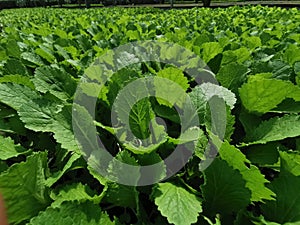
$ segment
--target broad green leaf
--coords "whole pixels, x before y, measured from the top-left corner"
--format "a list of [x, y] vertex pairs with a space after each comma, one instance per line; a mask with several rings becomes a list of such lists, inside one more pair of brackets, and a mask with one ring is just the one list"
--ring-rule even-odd
[[158, 211], [159, 210], [163, 216], [167, 217], [169, 223], [177, 225], [188, 225], [197, 222], [197, 218], [200, 212], [202, 212], [201, 200], [196, 196], [183, 188], [167, 182], [168, 183], [160, 183], [155, 186], [152, 193], [152, 197], [154, 198], [155, 203], [158, 207]]
[[201, 33], [194, 34], [196, 35], [194, 40], [193, 41], [193, 45], [198, 47], [199, 45], [199, 47], [203, 44], [210, 41], [210, 39], [208, 35], [204, 33], [201, 32]]
[[[230, 119], [231, 116], [229, 112], [223, 99], [222, 99], [217, 96], [213, 96], [209, 101], [208, 105], [209, 109], [207, 113], [206, 114], [205, 121], [205, 125], [209, 131], [216, 135], [222, 139], [225, 137], [226, 133], [227, 125], [231, 124], [227, 122], [227, 117]], [[229, 127], [229, 134], [230, 132], [230, 126]]]
[[294, 66], [294, 70], [297, 75], [300, 76], [300, 62], [296, 62]]
[[232, 139], [232, 135], [234, 134], [236, 127], [235, 128], [236, 122], [236, 118], [234, 114], [233, 116], [233, 114], [229, 107], [226, 107], [227, 111], [226, 125], [226, 129], [224, 139], [225, 140], [231, 141]]
[[138, 192], [134, 186], [128, 186], [116, 183], [111, 182], [107, 182], [106, 185], [106, 189], [102, 202], [107, 203], [114, 204], [112, 205], [123, 207], [135, 208], [137, 207], [138, 197]]
[[294, 222], [288, 222], [283, 224], [281, 223], [271, 222], [267, 221], [263, 218], [259, 218], [258, 220], [260, 221], [251, 221], [256, 225], [300, 225], [300, 221]]
[[246, 43], [249, 48], [254, 49], [261, 46], [262, 45], [261, 40], [259, 37], [255, 36], [249, 36], [251, 37], [246, 37], [245, 40]]
[[241, 47], [241, 48], [235, 50], [231, 50], [225, 51], [223, 53], [222, 64], [227, 64], [236, 62], [240, 64], [249, 59], [251, 55], [249, 50], [245, 47]]
[[[123, 68], [115, 73], [107, 69], [104, 69], [98, 65], [94, 64], [85, 70], [85, 76], [91, 81], [89, 82], [80, 84], [80, 88], [82, 85], [83, 92], [90, 96], [98, 97], [108, 104], [110, 106], [112, 106], [117, 96], [119, 91], [129, 82], [134, 80], [138, 76], [137, 72], [127, 68]], [[106, 78], [109, 78], [109, 81], [105, 86], [104, 83]]]
[[270, 111], [270, 112], [279, 113], [299, 113], [300, 111], [300, 101], [297, 101], [297, 102], [292, 99], [288, 98], [288, 99], [283, 100], [278, 106]]
[[248, 70], [246, 66], [238, 64], [239, 63], [234, 62], [223, 66], [222, 66], [216, 76], [218, 81], [219, 81], [222, 86], [227, 88], [231, 90], [235, 93], [236, 93], [238, 89], [244, 80], [245, 78], [245, 74], [246, 74]]
[[248, 82], [242, 86], [239, 90], [240, 96], [243, 104], [245, 108], [251, 112], [264, 113], [268, 112], [274, 108], [286, 98], [292, 98], [296, 101], [300, 101], [300, 88], [288, 81], [284, 81], [276, 79], [265, 79], [255, 76], [250, 78]]
[[65, 149], [79, 153], [79, 148], [77, 144], [73, 133], [72, 122], [72, 106], [68, 105], [61, 109], [59, 105], [58, 107], [56, 102], [53, 102], [41, 100], [33, 103], [25, 104], [20, 108], [19, 113], [21, 120], [25, 123], [25, 127], [31, 130], [41, 132], [54, 132], [54, 137], [62, 146]]
[[47, 154], [44, 152], [40, 152], [28, 157], [26, 162], [23, 162], [12, 165], [11, 167], [0, 175], [0, 189], [6, 202], [7, 206], [7, 211], [10, 224], [11, 223], [19, 223], [23, 221], [31, 218], [37, 215], [40, 211], [45, 209], [49, 203], [49, 199], [45, 185], [45, 174], [47, 170]]
[[[207, 212], [212, 215], [216, 213], [228, 213], [237, 212], [242, 209], [246, 207], [250, 202], [251, 196], [251, 192], [246, 186], [247, 184], [240, 172], [229, 165], [226, 161], [216, 158], [208, 168], [204, 171], [204, 175], [205, 183], [201, 187], [205, 200], [204, 205]], [[227, 205], [230, 204], [230, 207]]]
[[16, 84], [11, 84], [9, 83], [5, 84], [1, 84], [0, 82], [0, 101], [5, 104], [18, 111], [24, 103], [25, 104], [30, 104], [34, 99], [38, 99], [40, 96], [35, 92], [31, 89], [25, 86], [23, 86]]
[[289, 173], [281, 173], [278, 178], [275, 179], [268, 187], [276, 194], [276, 200], [272, 201], [267, 201], [266, 204], [262, 205], [262, 211], [265, 218], [270, 221], [274, 221], [280, 223], [278, 224], [283, 224], [287, 222], [293, 222], [300, 221], [300, 194], [299, 190], [300, 184], [300, 177], [295, 176]]
[[207, 63], [217, 55], [220, 53], [222, 53], [223, 50], [221, 46], [218, 42], [210, 42], [202, 44], [201, 48], [203, 48], [203, 61]]
[[19, 155], [28, 153], [29, 151], [24, 148], [19, 144], [15, 145], [14, 141], [9, 137], [5, 138], [2, 136], [0, 136], [0, 158], [1, 160], [5, 160], [9, 159], [13, 157], [17, 157]]
[[63, 204], [58, 208], [48, 207], [45, 211], [41, 212], [38, 216], [31, 219], [27, 225], [74, 225], [74, 224], [79, 225], [97, 225], [101, 224], [110, 225], [114, 225], [115, 223], [111, 221], [107, 214], [102, 212], [99, 206], [94, 204], [90, 202], [81, 203], [73, 202], [67, 202]]
[[132, 133], [142, 139], [148, 138], [149, 134], [149, 126], [150, 122], [154, 117], [149, 100], [146, 97], [148, 96], [146, 84], [143, 82], [139, 82], [138, 85], [134, 85], [137, 87], [130, 86], [118, 94], [113, 110], [117, 113], [117, 117], [124, 125], [126, 130], [132, 130]]
[[5, 75], [7, 76], [0, 77], [0, 83], [11, 83], [23, 85], [28, 87], [32, 89], [36, 89], [35, 88], [33, 83], [28, 76], [14, 75]]
[[127, 149], [137, 154], [143, 154], [148, 153], [155, 150], [158, 146], [167, 141], [166, 134], [163, 126], [157, 124], [157, 123], [154, 119], [154, 113], [151, 106], [149, 99], [147, 98], [148, 94], [146, 85], [143, 81], [138, 83], [141, 85], [135, 85], [136, 87], [129, 86], [124, 92], [120, 92], [115, 103], [115, 110], [117, 114], [117, 117], [123, 125], [119, 126], [118, 136], [119, 138]]
[[[114, 181], [117, 181], [121, 179], [127, 181], [132, 184], [137, 184], [140, 178], [140, 172], [136, 166], [138, 166], [137, 160], [133, 157], [131, 156], [130, 152], [126, 151], [122, 150], [124, 151], [119, 152], [115, 158], [111, 161], [110, 160], [108, 168], [107, 170], [109, 178]], [[124, 164], [128, 164], [133, 166], [132, 168], [125, 167]], [[126, 168], [127, 170], [128, 171], [123, 170]], [[122, 175], [122, 177], [119, 176]]]
[[[176, 68], [170, 67], [164, 69], [159, 71], [157, 74], [158, 77], [166, 79], [165, 82], [161, 82], [165, 80], [161, 79], [154, 79], [154, 83], [157, 99], [157, 101], [161, 104], [171, 107], [173, 107], [176, 102], [178, 106], [182, 106], [182, 102], [179, 101], [184, 101], [182, 94], [184, 92], [188, 89], [189, 86], [187, 78], [184, 75], [182, 71]], [[167, 99], [162, 99], [164, 98], [160, 96], [167, 96]]]
[[62, 56], [63, 58], [67, 60], [70, 59], [70, 56], [68, 52], [62, 47], [56, 44], [55, 46], [54, 44], [55, 49], [57, 53], [58, 54]]
[[76, 82], [71, 76], [71, 75], [62, 70], [54, 68], [48, 67], [40, 67], [35, 71], [35, 75], [33, 81], [35, 85], [37, 90], [43, 93], [49, 92], [58, 98], [63, 100], [67, 100], [71, 98], [74, 94], [76, 90]]
[[[224, 100], [226, 104], [231, 108], [229, 109], [233, 109], [236, 102], [236, 98], [234, 93], [233, 93], [229, 90], [221, 86], [216, 85], [211, 83], [204, 83], [199, 86], [204, 94], [205, 98], [207, 102], [214, 96], [216, 96]], [[197, 88], [196, 86], [195, 90]]]
[[152, 110], [150, 102], [148, 99], [144, 98], [132, 106], [129, 116], [129, 123], [131, 132], [138, 138], [143, 139], [145, 139], [149, 137], [150, 133], [150, 123], [154, 116], [154, 114]]
[[[187, 59], [193, 57], [193, 53], [188, 51], [182, 51], [182, 47], [177, 44], [178, 45], [165, 45], [167, 46], [162, 45], [160, 51], [161, 56], [160, 54], [161, 59], [172, 62], [172, 60], [176, 60], [174, 61], [179, 62], [183, 61], [186, 62]], [[178, 39], [178, 37], [176, 34], [172, 33], [173, 34], [169, 35], [175, 37], [175, 39]], [[167, 33], [166, 35], [170, 34], [171, 33]], [[172, 40], [172, 37], [171, 38]]]
[[16, 58], [20, 58], [21, 50], [20, 52], [20, 47], [19, 47], [17, 42], [15, 41], [17, 40], [11, 39], [7, 42], [6, 47], [8, 56], [14, 57]]
[[191, 97], [191, 102], [192, 102], [195, 108], [199, 118], [199, 122], [204, 125], [205, 119], [207, 108], [207, 98], [205, 95], [205, 94], [202, 89], [198, 86], [194, 88], [193, 88], [191, 92], [189, 94], [190, 99]]
[[4, 70], [7, 75], [11, 74], [14, 75], [14, 74], [23, 75], [25, 76], [28, 75], [28, 72], [26, 68], [21, 61], [14, 59], [8, 59], [4, 66]]
[[[176, 109], [172, 108], [162, 105], [158, 104], [154, 104], [153, 109], [156, 115], [162, 118], [165, 118], [170, 120], [171, 121], [179, 124], [180, 122], [180, 118]], [[193, 101], [192, 97], [191, 100]]]
[[140, 36], [139, 32], [137, 30], [133, 31], [134, 30], [128, 30], [126, 33], [126, 35], [130, 41], [135, 40], [140, 40], [141, 39]]
[[204, 137], [204, 132], [198, 127], [194, 126], [196, 127], [191, 127], [184, 132], [177, 138], [170, 138], [169, 142], [171, 142], [177, 145], [178, 144], [183, 144], [196, 141], [197, 142], [203, 135]]
[[299, 87], [300, 83], [300, 62], [296, 62], [294, 66], [294, 70], [296, 74], [296, 82]]
[[289, 45], [287, 49], [286, 49], [284, 54], [283, 57], [291, 66], [293, 66], [295, 62], [299, 61], [300, 63], [300, 48], [296, 45], [291, 45], [293, 44]]
[[32, 52], [23, 52], [21, 55], [22, 60], [24, 64], [30, 67], [43, 66], [44, 64], [43, 60], [36, 54]]
[[243, 178], [246, 182], [246, 186], [251, 192], [251, 201], [255, 201], [272, 200], [274, 195], [275, 194], [264, 185], [269, 182], [267, 181], [256, 166], [252, 165], [249, 167], [246, 166], [246, 163], [250, 163], [250, 161], [246, 159], [245, 155], [238, 149], [231, 145], [226, 141], [221, 147], [219, 153], [222, 159], [226, 161], [229, 165], [240, 172]]
[[63, 30], [56, 28], [54, 31], [55, 34], [59, 36], [59, 37], [64, 39], [68, 39], [69, 37], [66, 31], [64, 30]]
[[101, 197], [96, 195], [95, 191], [92, 191], [89, 186], [85, 185], [81, 183], [76, 183], [64, 186], [57, 191], [57, 193], [52, 192], [50, 196], [54, 201], [51, 205], [51, 207], [56, 208], [60, 207], [64, 202], [74, 202], [74, 201], [82, 203], [83, 202], [90, 201], [95, 203], [96, 204], [100, 202], [101, 198]]
[[[251, 134], [254, 129], [262, 122], [262, 118], [257, 115], [253, 114], [250, 114], [246, 109], [242, 108], [240, 113], [239, 114], [239, 118], [238, 118], [242, 125], [244, 130], [245, 130], [246, 134], [247, 135]], [[241, 136], [240, 138], [242, 138]]]
[[41, 57], [46, 60], [50, 63], [54, 63], [56, 60], [56, 58], [51, 50], [44, 46], [41, 46], [35, 50], [35, 53], [39, 55]]
[[273, 69], [272, 72], [272, 78], [280, 79], [285, 80], [292, 80], [292, 67], [288, 64], [287, 63], [280, 60], [269, 61], [269, 66]]
[[246, 155], [249, 160], [253, 163], [258, 164], [262, 166], [267, 165], [272, 165], [278, 162], [279, 157], [279, 153], [278, 150], [280, 147], [278, 143], [274, 142], [272, 142], [262, 145], [258, 145], [250, 146], [245, 152]]
[[295, 151], [293, 152], [289, 151], [291, 152], [280, 152], [280, 159], [281, 169], [282, 171], [286, 171], [294, 175], [295, 176], [300, 176], [300, 156], [299, 152]]
[[263, 122], [250, 133], [246, 138], [246, 144], [243, 145], [263, 144], [274, 141], [277, 141], [282, 140], [287, 138], [300, 136], [300, 119], [298, 115], [294, 115], [290, 114], [292, 115], [285, 115], [282, 117], [274, 117], [268, 120]]
[[123, 142], [124, 147], [129, 150], [136, 154], [143, 154], [150, 153], [154, 151], [161, 145], [167, 141], [167, 135], [165, 131], [165, 127], [156, 123], [156, 121], [152, 120], [149, 126], [150, 128], [151, 134], [148, 139], [144, 140], [138, 139], [134, 137], [129, 139], [121, 139], [119, 140]]

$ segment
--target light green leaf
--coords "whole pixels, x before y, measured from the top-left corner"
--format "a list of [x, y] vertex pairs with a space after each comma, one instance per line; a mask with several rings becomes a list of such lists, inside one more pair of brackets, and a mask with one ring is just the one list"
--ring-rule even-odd
[[189, 225], [193, 223], [197, 222], [197, 218], [200, 212], [202, 212], [202, 208], [200, 199], [183, 188], [175, 185], [171, 183], [160, 183], [155, 186], [152, 193], [155, 203], [158, 207], [158, 209], [163, 216], [167, 217], [169, 223], [177, 225]]
[[176, 139], [170, 138], [170, 140], [169, 141], [177, 145], [179, 144], [183, 144], [191, 142], [198, 141], [200, 137], [202, 137], [204, 136], [204, 132], [198, 127], [191, 127], [188, 129], [180, 135], [180, 137]]
[[36, 55], [37, 54], [48, 61], [50, 63], [54, 63], [56, 61], [56, 57], [54, 56], [53, 51], [46, 47], [41, 45], [40, 47], [35, 50]]
[[245, 47], [241, 47], [241, 48], [235, 50], [231, 50], [225, 51], [223, 53], [222, 64], [227, 64], [236, 62], [238, 63], [242, 63], [250, 58], [251, 55], [249, 50]]
[[216, 158], [208, 168], [204, 172], [205, 183], [201, 187], [205, 200], [204, 204], [206, 209], [210, 214], [214, 215], [214, 213], [228, 213], [237, 212], [242, 209], [246, 207], [250, 202], [251, 196], [251, 192], [246, 186], [247, 184], [243, 177], [237, 169], [236, 171], [233, 167], [229, 166], [227, 162], [220, 159]]
[[137, 30], [133, 31], [134, 30], [128, 30], [126, 33], [126, 35], [130, 41], [133, 40], [140, 40], [141, 39], [140, 36], [139, 32]]
[[81, 203], [83, 202], [90, 201], [96, 204], [98, 204], [100, 201], [102, 197], [96, 195], [96, 192], [92, 191], [89, 187], [89, 186], [81, 184], [82, 183], [75, 183], [73, 184], [64, 186], [58, 190], [58, 193], [51, 193], [51, 197], [54, 201], [51, 205], [51, 207], [56, 208], [61, 206], [63, 202], [68, 202], [72, 201], [72, 202], [76, 201]]
[[284, 60], [285, 60], [292, 66], [293, 66], [295, 62], [299, 61], [300, 63], [300, 48], [296, 45], [290, 44], [292, 45], [289, 45], [287, 49], [286, 48], [285, 52], [283, 56]]
[[246, 37], [245, 40], [246, 43], [249, 48], [254, 49], [261, 46], [262, 45], [261, 40], [259, 37], [255, 36], [249, 36], [251, 37]]
[[[171, 107], [173, 107], [176, 102], [178, 106], [182, 106], [182, 102], [180, 101], [184, 101], [184, 95], [181, 94], [186, 91], [189, 86], [187, 78], [184, 75], [182, 71], [176, 68], [170, 67], [169, 67], [162, 70], [160, 70], [157, 74], [157, 76], [165, 79], [155, 79], [154, 77], [154, 83], [157, 99], [157, 101], [161, 104]], [[167, 96], [167, 99], [165, 99], [160, 96]]]
[[47, 195], [47, 190], [44, 183], [45, 181], [45, 173], [47, 169], [47, 155], [45, 152], [41, 152], [28, 157], [27, 161], [12, 165], [7, 171], [3, 172], [0, 176], [0, 189], [6, 202], [7, 206], [7, 211], [10, 224], [11, 223], [19, 223], [25, 220], [37, 215], [40, 211], [45, 209], [49, 203], [49, 199]]
[[81, 204], [74, 202], [66, 202], [58, 208], [49, 207], [45, 211], [41, 213], [36, 217], [32, 219], [27, 225], [74, 225], [101, 225], [99, 224], [108, 225], [114, 225], [115, 223], [110, 220], [108, 215], [102, 212], [99, 206], [94, 204], [90, 202], [81, 203]]
[[7, 76], [0, 77], [0, 83], [9, 83], [7, 82], [11, 83], [23, 85], [28, 87], [34, 90], [35, 88], [33, 82], [29, 79], [31, 78], [27, 76], [17, 75], [5, 75]]
[[282, 117], [274, 117], [267, 121], [262, 122], [259, 126], [254, 129], [246, 138], [247, 143], [242, 145], [264, 144], [268, 142], [277, 141], [282, 140], [287, 138], [300, 136], [300, 118], [298, 115], [294, 115], [290, 114], [292, 115], [285, 115]]
[[295, 151], [291, 151], [287, 152], [280, 152], [280, 159], [281, 169], [282, 171], [286, 171], [294, 175], [295, 176], [300, 176], [300, 156], [299, 152]]
[[161, 70], [157, 73], [157, 76], [160, 77], [168, 79], [174, 82], [175, 82], [182, 87], [182, 89], [186, 91], [189, 86], [187, 78], [184, 75], [182, 71], [177, 68], [172, 67], [168, 67]]
[[207, 63], [217, 55], [220, 53], [222, 53], [223, 50], [221, 46], [218, 42], [207, 42], [209, 43], [205, 43], [200, 47], [203, 48], [203, 61]]
[[251, 112], [265, 113], [276, 107], [280, 103], [287, 98], [292, 98], [296, 101], [300, 101], [300, 88], [289, 81], [285, 81], [277, 79], [266, 79], [259, 77], [254, 76], [250, 77], [249, 81], [240, 88], [239, 91], [242, 102], [245, 108]]
[[13, 157], [17, 157], [19, 155], [28, 153], [29, 151], [22, 147], [20, 144], [16, 145], [15, 145], [13, 140], [9, 137], [5, 138], [2, 136], [0, 136], [0, 158], [1, 160], [5, 160], [9, 159]]
[[232, 167], [240, 172], [243, 178], [246, 182], [246, 186], [251, 192], [251, 201], [262, 201], [266, 199], [271, 200], [273, 199], [274, 193], [265, 186], [266, 183], [269, 183], [260, 172], [256, 166], [252, 165], [248, 168], [245, 163], [250, 163], [250, 161], [246, 159], [245, 155], [238, 149], [231, 145], [227, 142], [223, 143], [219, 152], [220, 156], [224, 160]]

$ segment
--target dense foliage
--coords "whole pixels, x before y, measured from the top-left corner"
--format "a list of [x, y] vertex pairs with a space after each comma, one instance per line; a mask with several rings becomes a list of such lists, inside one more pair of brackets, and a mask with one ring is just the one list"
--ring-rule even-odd
[[[269, 224], [300, 224], [300, 40], [300, 12], [295, 9], [266, 8], [258, 6], [241, 8], [176, 10], [166, 11], [145, 8], [135, 9], [124, 9], [118, 8], [81, 10], [35, 9], [0, 11], [0, 189], [6, 201], [10, 224], [55, 224], [59, 225], [76, 224], [174, 224], [178, 225], [199, 224]], [[151, 186], [134, 187], [113, 183], [97, 174], [83, 158], [74, 139], [71, 115], [73, 96], [80, 78], [97, 57], [118, 46], [135, 40], [157, 40], [177, 43], [199, 55], [209, 66], [222, 86], [219, 97], [227, 103], [227, 123], [225, 139], [222, 144], [215, 138], [213, 144], [220, 146], [219, 154], [206, 170], [200, 172], [199, 165], [208, 141], [210, 130], [209, 106], [200, 89], [195, 87], [193, 79], [179, 70], [163, 64], [153, 62], [141, 63], [119, 71], [106, 85], [105, 91], [99, 96], [96, 114], [99, 135], [106, 146], [120, 160], [133, 165], [153, 164], [170, 154], [178, 141], [179, 120], [173, 107], [161, 100], [154, 98], [139, 102], [133, 110], [131, 124], [137, 128], [136, 135], [145, 136], [148, 131], [144, 124], [157, 115], [166, 121], [168, 129], [160, 145], [149, 151], [142, 149], [138, 152], [133, 148], [120, 144], [109, 128], [111, 124], [108, 119], [113, 101], [125, 84], [143, 76], [161, 76], [172, 80], [182, 86], [191, 97], [199, 113], [201, 138], [195, 140], [196, 152], [183, 169], [170, 179]]]

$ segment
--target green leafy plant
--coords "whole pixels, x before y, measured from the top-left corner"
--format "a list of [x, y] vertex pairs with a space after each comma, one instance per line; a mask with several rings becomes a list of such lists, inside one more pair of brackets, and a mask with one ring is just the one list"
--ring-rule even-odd
[[[1, 10], [0, 17], [0, 190], [5, 200], [10, 224], [147, 224], [173, 224], [177, 225], [200, 224], [235, 224], [295, 225], [300, 223], [300, 203], [299, 199], [300, 175], [300, 93], [299, 88], [300, 66], [300, 12], [296, 9], [257, 7], [218, 9], [200, 9], [165, 11], [147, 8], [113, 8], [80, 10], [44, 9]], [[194, 143], [195, 152], [186, 165], [175, 175], [159, 183], [146, 186], [127, 186], [113, 182], [96, 171], [97, 157], [85, 160], [84, 154], [75, 139], [72, 121], [72, 111], [74, 96], [80, 80], [88, 72], [90, 79], [97, 81], [97, 71], [87, 70], [97, 58], [112, 49], [131, 41], [156, 40], [176, 43], [190, 50], [203, 59], [215, 74], [220, 86], [209, 84], [199, 87], [194, 79], [183, 72], [185, 68], [175, 68], [165, 63], [153, 62], [136, 63], [113, 74], [98, 95], [99, 83], [88, 83], [84, 88], [85, 95], [97, 97], [95, 120], [91, 120], [87, 111], [77, 107], [82, 119], [78, 123], [87, 132], [91, 132], [91, 127], [96, 130], [104, 145], [119, 161], [132, 165], [150, 165], [161, 162], [170, 154], [179, 143]], [[180, 119], [173, 104], [179, 97], [170, 86], [159, 90], [175, 97], [172, 101], [154, 97], [144, 98], [132, 107], [129, 116], [129, 125], [134, 135], [139, 138], [148, 138], [152, 131], [157, 143], [137, 146], [133, 144], [134, 137], [120, 129], [114, 129], [109, 117], [115, 100], [122, 99], [121, 91], [127, 84], [146, 77], [156, 80], [167, 79], [180, 86], [190, 98], [197, 111], [200, 126], [190, 130], [180, 137]], [[225, 103], [226, 127], [224, 141], [214, 136], [213, 117], [206, 93], [216, 97], [213, 101]], [[210, 166], [203, 171], [198, 165], [207, 157], [204, 153], [207, 146], [220, 151], [211, 153], [216, 157]], [[162, 49], [166, 55], [180, 59], [180, 54], [174, 49]], [[168, 172], [163, 165], [158, 171], [153, 171], [156, 177], [163, 178]], [[123, 171], [113, 162], [107, 161], [108, 171]], [[117, 113], [127, 108], [128, 104], [122, 100]], [[140, 180], [139, 173], [128, 175], [128, 179]], [[199, 66], [191, 58], [190, 69]], [[114, 62], [107, 59], [106, 63], [111, 66]], [[156, 117], [160, 117], [165, 122], [160, 122]]]

